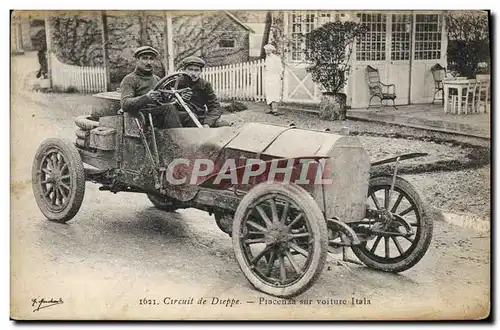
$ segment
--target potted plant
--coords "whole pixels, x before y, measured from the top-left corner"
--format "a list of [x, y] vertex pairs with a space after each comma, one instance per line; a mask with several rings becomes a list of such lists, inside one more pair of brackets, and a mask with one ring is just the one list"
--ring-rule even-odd
[[351, 67], [350, 63], [350, 59], [354, 45], [355, 38], [361, 36], [365, 30], [361, 24], [354, 22], [329, 22], [305, 35], [306, 55], [306, 60], [310, 62], [307, 71], [311, 73], [313, 81], [321, 85], [323, 90], [323, 94], [320, 104], [320, 118], [330, 120], [334, 120], [338, 119], [345, 120], [346, 114], [346, 101], [347, 97], [343, 90], [349, 77]]

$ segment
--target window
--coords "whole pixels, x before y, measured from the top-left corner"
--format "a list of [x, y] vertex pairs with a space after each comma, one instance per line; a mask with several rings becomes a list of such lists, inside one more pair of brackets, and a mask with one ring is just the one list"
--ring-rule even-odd
[[416, 14], [415, 35], [415, 60], [432, 60], [441, 58], [441, 38], [442, 16], [437, 14]]
[[337, 20], [338, 22], [339, 18], [339, 14], [336, 14], [334, 15], [330, 13], [324, 13], [320, 12], [318, 16], [318, 26], [321, 26], [327, 23], [332, 22]]
[[356, 15], [360, 18], [360, 23], [367, 28], [367, 32], [362, 37], [357, 39], [356, 46], [356, 60], [361, 61], [384, 61], [386, 58], [386, 40], [387, 18], [386, 14], [366, 14], [365, 13]]
[[326, 11], [294, 11], [289, 15], [288, 34], [290, 37], [290, 44], [289, 55], [291, 61], [299, 61], [297, 62], [305, 61], [305, 55], [304, 51], [305, 45], [304, 35], [321, 26], [328, 22], [332, 22], [339, 19], [339, 14]]
[[226, 38], [221, 38], [219, 41], [219, 48], [234, 48], [235, 46], [235, 41], [234, 39]]
[[315, 13], [295, 13], [291, 15], [291, 61], [305, 61], [305, 55], [303, 49], [305, 46], [305, 41], [303, 36], [314, 29], [315, 19]]
[[391, 60], [409, 60], [410, 54], [410, 42], [411, 20], [411, 16], [406, 14], [393, 14], [392, 17], [391, 47]]

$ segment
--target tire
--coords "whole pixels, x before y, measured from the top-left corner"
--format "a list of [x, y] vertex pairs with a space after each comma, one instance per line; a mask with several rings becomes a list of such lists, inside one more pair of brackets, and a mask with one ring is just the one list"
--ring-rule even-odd
[[[308, 192], [301, 187], [293, 184], [275, 184], [261, 183], [250, 190], [242, 199], [234, 216], [232, 232], [233, 247], [238, 264], [244, 275], [256, 289], [274, 296], [286, 298], [297, 296], [311, 287], [318, 278], [324, 267], [326, 261], [328, 240], [326, 222], [320, 209], [316, 202]], [[280, 221], [273, 221], [272, 226], [266, 225], [263, 217], [259, 219], [255, 211], [273, 203], [265, 204], [272, 199], [276, 207], [276, 219], [281, 219], [287, 208], [283, 206], [288, 202], [290, 206], [284, 221], [285, 226], [281, 227]], [[298, 273], [295, 268], [300, 265], [300, 259], [294, 258], [293, 254], [300, 257], [304, 251], [306, 254], [303, 268]], [[292, 266], [292, 272], [287, 271], [295, 276], [285, 283], [287, 273], [285, 259], [289, 260], [289, 266]], [[265, 244], [263, 250], [253, 255], [251, 244]], [[263, 231], [257, 232], [251, 230], [254, 225], [267, 230], [265, 235]], [[307, 238], [290, 238], [290, 235], [307, 235]], [[273, 271], [279, 272], [279, 279], [271, 276]], [[266, 214], [273, 214], [273, 207], [270, 206]], [[265, 236], [262, 238], [248, 238], [252, 235]], [[285, 281], [281, 275], [284, 268]], [[303, 213], [302, 218], [297, 218], [299, 213]], [[265, 262], [265, 267], [262, 267], [261, 259]], [[280, 234], [279, 226], [285, 235]], [[279, 266], [274, 268], [277, 260]], [[266, 275], [261, 272], [265, 268]], [[289, 232], [283, 229], [289, 227]], [[290, 262], [290, 255], [294, 262]], [[289, 254], [286, 259], [284, 254]]]
[[83, 163], [77, 149], [73, 143], [66, 139], [51, 138], [44, 141], [40, 146], [36, 152], [32, 169], [32, 186], [35, 199], [40, 210], [46, 218], [52, 221], [64, 223], [70, 220], [76, 215], [80, 208], [83, 201], [85, 190], [85, 177]]
[[[402, 217], [405, 216], [404, 212], [412, 208], [411, 212], [415, 214], [415, 220], [412, 224], [412, 230], [416, 227], [416, 232], [411, 238], [414, 242], [408, 243], [402, 239], [405, 243], [409, 244], [409, 248], [402, 253], [398, 250], [402, 247], [398, 237], [384, 238], [384, 243], [388, 246], [384, 248], [390, 252], [390, 239], [393, 239], [393, 245], [397, 247], [399, 256], [391, 257], [389, 253], [389, 258], [376, 255], [377, 249], [376, 245], [374, 253], [368, 247], [368, 242], [364, 242], [360, 245], [351, 248], [359, 260], [369, 267], [386, 272], [398, 273], [410, 269], [421, 260], [426, 253], [431, 242], [433, 233], [433, 221], [428, 210], [427, 204], [421, 197], [420, 193], [407, 181], [397, 176], [394, 187], [394, 191], [398, 192], [398, 200], [400, 195], [406, 195], [403, 198], [407, 200], [407, 208], [398, 215]], [[378, 176], [370, 179], [369, 190], [369, 199], [371, 194], [384, 189], [384, 191], [390, 189], [392, 182], [392, 176]], [[375, 240], [373, 244], [382, 240], [382, 235], [376, 235], [368, 241]], [[391, 210], [393, 216], [399, 208], [399, 203], [395, 210]], [[399, 241], [399, 248], [395, 241]], [[405, 219], [410, 222], [409, 218]], [[389, 243], [385, 243], [386, 239]]]
[[156, 208], [164, 211], [171, 212], [175, 211], [177, 209], [176, 208], [172, 202], [167, 199], [169, 198], [162, 198], [152, 194], [147, 194], [148, 199], [149, 199], [154, 206]]
[[80, 139], [85, 139], [89, 137], [89, 133], [91, 133], [87, 130], [79, 129], [77, 130], [76, 131], [76, 137]]
[[79, 138], [77, 138], [75, 142], [76, 146], [82, 148], [86, 148], [87, 146], [86, 140]]
[[75, 121], [76, 126], [83, 130], [87, 130], [85, 131], [91, 130], [99, 126], [99, 122], [97, 121], [90, 120], [87, 115], [83, 115], [76, 118]]

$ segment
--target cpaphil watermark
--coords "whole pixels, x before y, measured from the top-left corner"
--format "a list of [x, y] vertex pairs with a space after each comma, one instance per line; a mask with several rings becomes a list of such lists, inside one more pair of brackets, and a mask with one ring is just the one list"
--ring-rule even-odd
[[242, 157], [238, 159], [227, 159], [222, 163], [215, 163], [210, 159], [197, 158], [192, 160], [184, 158], [179, 158], [175, 159], [168, 164], [165, 178], [169, 185], [174, 185], [199, 184], [208, 181], [217, 185], [223, 184], [240, 185], [246, 185], [264, 182], [271, 183], [293, 183], [301, 185], [313, 184], [316, 185], [323, 185], [332, 184], [332, 180], [329, 175], [329, 169], [327, 165], [327, 159], [321, 158], [307, 158], [273, 159], [268, 160]]

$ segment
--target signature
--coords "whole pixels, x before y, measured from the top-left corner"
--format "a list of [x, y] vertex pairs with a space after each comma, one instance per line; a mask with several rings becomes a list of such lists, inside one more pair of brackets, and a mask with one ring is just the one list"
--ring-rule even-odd
[[56, 305], [62, 304], [64, 303], [62, 299], [61, 297], [57, 300], [56, 300], [52, 298], [50, 300], [46, 300], [45, 298], [38, 299], [34, 298], [32, 300], [31, 298], [32, 306], [33, 308], [34, 306], [33, 312], [39, 311], [41, 309], [50, 307]]

